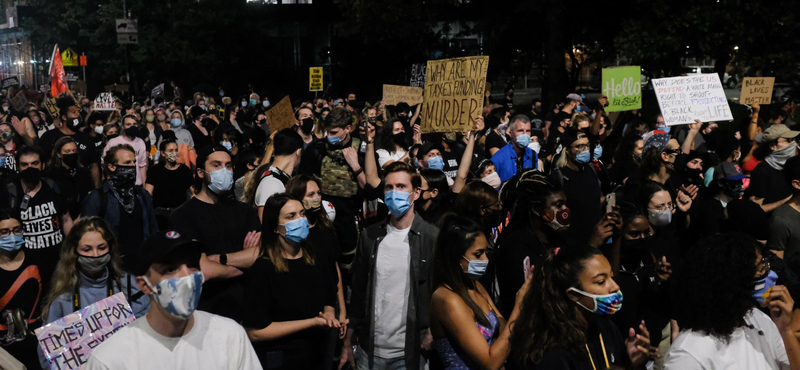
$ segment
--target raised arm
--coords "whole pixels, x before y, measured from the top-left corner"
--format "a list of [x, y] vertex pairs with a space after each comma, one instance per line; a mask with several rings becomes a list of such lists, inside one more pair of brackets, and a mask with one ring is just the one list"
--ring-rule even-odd
[[702, 126], [702, 122], [698, 119], [694, 119], [694, 123], [689, 124], [689, 130], [681, 148], [681, 152], [684, 154], [688, 154], [692, 149], [694, 145], [695, 139], [699, 131]]
[[451, 190], [454, 193], [460, 193], [466, 183], [473, 155], [476, 138], [479, 133], [483, 131], [484, 127], [484, 120], [482, 116], [480, 116], [475, 119], [473, 131], [468, 133], [468, 142], [461, 159], [455, 180]]

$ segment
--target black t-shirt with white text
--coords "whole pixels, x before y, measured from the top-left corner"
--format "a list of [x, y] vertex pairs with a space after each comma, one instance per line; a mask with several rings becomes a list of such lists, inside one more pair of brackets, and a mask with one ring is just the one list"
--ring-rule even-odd
[[192, 184], [193, 180], [192, 173], [190, 169], [181, 163], [177, 169], [171, 170], [167, 169], [164, 165], [160, 165], [153, 166], [148, 170], [146, 183], [153, 185], [153, 203], [155, 208], [174, 208], [179, 206], [185, 202], [187, 198], [187, 191]]

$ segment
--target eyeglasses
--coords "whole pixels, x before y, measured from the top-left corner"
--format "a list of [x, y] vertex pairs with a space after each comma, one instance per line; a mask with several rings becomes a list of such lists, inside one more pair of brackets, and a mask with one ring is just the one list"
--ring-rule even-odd
[[676, 206], [677, 205], [673, 202], [669, 202], [667, 203], [661, 204], [654, 207], [648, 207], [652, 210], [659, 212], [663, 212], [669, 210], [675, 210]]
[[12, 229], [0, 229], [0, 237], [6, 237], [13, 233], [14, 235], [18, 235], [18, 236], [23, 234], [23, 231], [21, 227], [16, 227]]

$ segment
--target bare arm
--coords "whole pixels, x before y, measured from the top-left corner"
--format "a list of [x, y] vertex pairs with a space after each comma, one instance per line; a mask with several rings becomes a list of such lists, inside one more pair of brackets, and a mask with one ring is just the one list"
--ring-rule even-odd
[[410, 124], [411, 126], [415, 125], [419, 117], [422, 105], [423, 104], [418, 104], [416, 107], [415, 112], [411, 118], [410, 120]]
[[145, 191], [146, 189], [151, 196], [153, 195], [154, 188], [154, 185], [153, 185], [149, 183], [145, 183], [144, 185]]
[[466, 183], [469, 170], [471, 166], [472, 156], [474, 149], [476, 137], [478, 133], [483, 131], [484, 125], [484, 120], [482, 116], [476, 118], [474, 128], [472, 132], [468, 133], [468, 142], [461, 159], [455, 180], [451, 190], [454, 193], [460, 193]]
[[767, 204], [763, 204], [765, 198], [759, 198], [752, 195], [749, 199], [753, 202], [760, 205], [766, 214], [773, 211], [779, 207], [792, 198], [792, 195], [786, 198], [772, 203]]
[[375, 129], [370, 127], [366, 140], [367, 144], [364, 167], [364, 172], [366, 175], [366, 182], [374, 188], [379, 188], [381, 181], [378, 171], [378, 168], [375, 157], [374, 139]]
[[758, 103], [752, 104], [753, 110], [750, 116], [751, 119], [748, 128], [748, 137], [750, 141], [754, 141], [757, 134], [758, 128], [758, 115], [760, 110], [760, 106]]
[[[229, 266], [241, 269], [246, 269], [251, 267], [258, 257], [259, 252], [260, 252], [259, 248], [249, 248], [233, 253], [226, 253], [227, 261], [226, 266]], [[207, 258], [214, 262], [219, 262], [219, 255], [211, 255]]]
[[280, 322], [273, 322], [265, 328], [261, 329], [245, 328], [248, 336], [251, 342], [256, 342], [272, 340], [284, 337], [291, 334], [316, 327], [319, 325], [317, 318], [311, 318], [309, 319]]
[[70, 231], [74, 223], [72, 218], [69, 213], [70, 212], [66, 212], [62, 217], [62, 229], [65, 235], [69, 234]]
[[689, 130], [685, 139], [684, 143], [682, 144], [681, 151], [683, 154], [687, 154], [691, 151], [694, 146], [695, 139], [702, 125], [702, 123], [699, 119], [695, 119], [694, 123], [689, 124]]
[[227, 279], [243, 275], [242, 271], [235, 267], [223, 265], [217, 262], [211, 260], [203, 253], [200, 260], [200, 267], [205, 277], [206, 281], [219, 279], [220, 280]]

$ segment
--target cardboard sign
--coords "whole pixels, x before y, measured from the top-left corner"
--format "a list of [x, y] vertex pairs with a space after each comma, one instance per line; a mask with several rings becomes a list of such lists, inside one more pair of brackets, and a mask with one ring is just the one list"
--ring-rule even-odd
[[91, 352], [120, 329], [134, 321], [135, 316], [123, 293], [118, 293], [112, 296], [102, 300], [35, 330], [36, 337], [52, 370], [78, 369], [83, 368], [88, 361]]
[[28, 100], [24, 93], [25, 92], [20, 91], [12, 98], [11, 103], [11, 105], [13, 109], [19, 112], [23, 112], [28, 102]]
[[613, 112], [633, 110], [642, 108], [641, 81], [641, 68], [638, 66], [606, 68], [602, 69], [602, 93], [608, 97], [609, 105], [605, 109], [606, 112]]
[[265, 112], [265, 115], [271, 132], [276, 132], [284, 128], [288, 128], [296, 123], [293, 108], [289, 96], [286, 96], [273, 107], [269, 110]]
[[60, 111], [55, 102], [55, 101], [54, 97], [53, 99], [44, 99], [43, 104], [51, 118], [55, 120], [60, 118]]
[[95, 98], [94, 103], [94, 111], [112, 111], [116, 110], [116, 102], [114, 97], [112, 93], [108, 92], [102, 92]]
[[309, 73], [309, 91], [323, 91], [323, 67], [311, 67]]
[[163, 83], [159, 84], [159, 85], [152, 89], [151, 93], [151, 97], [155, 98], [156, 97], [160, 95], [163, 96], [164, 94], [165, 84]]
[[661, 112], [664, 117], [665, 122], [668, 126], [692, 123], [696, 119], [706, 122], [732, 120], [732, 114], [718, 74], [712, 73], [678, 77], [672, 77], [652, 80]]
[[397, 105], [398, 103], [405, 102], [410, 106], [414, 106], [423, 102], [423, 88], [419, 87], [402, 86], [394, 85], [383, 85], [383, 95], [382, 102], [386, 105]]
[[18, 77], [14, 76], [8, 78], [6, 78], [2, 80], [2, 89], [6, 89], [13, 86], [19, 86], [20, 84]]
[[749, 105], [757, 103], [762, 105], [767, 104], [771, 104], [775, 79], [774, 77], [745, 77], [742, 83], [742, 87], [740, 97], [740, 104], [745, 104]]
[[415, 87], [424, 87], [425, 83], [427, 64], [413, 64], [412, 67], [411, 73], [410, 86]]
[[485, 86], [489, 60], [488, 56], [469, 57], [427, 61], [421, 129], [421, 133], [440, 132], [459, 132], [471, 130], [474, 124], [474, 120], [482, 114]]

